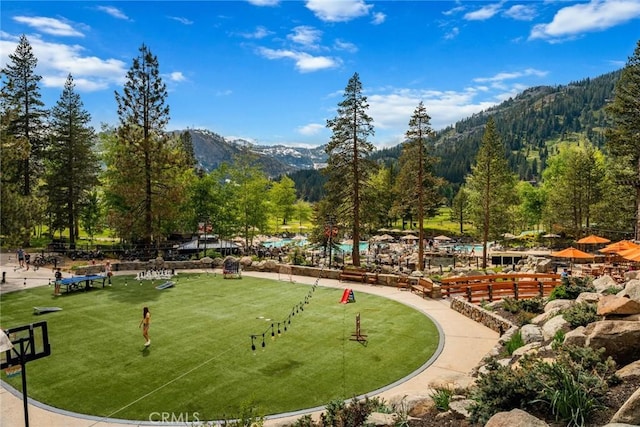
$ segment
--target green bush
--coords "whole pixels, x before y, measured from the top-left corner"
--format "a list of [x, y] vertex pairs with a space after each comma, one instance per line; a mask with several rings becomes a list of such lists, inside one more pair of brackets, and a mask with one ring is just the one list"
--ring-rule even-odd
[[495, 360], [486, 365], [487, 371], [479, 375], [472, 397], [475, 401], [471, 408], [471, 421], [483, 424], [495, 413], [520, 408], [536, 414], [545, 414], [550, 410], [556, 419], [567, 423], [571, 426], [580, 426], [585, 424], [596, 409], [603, 405], [603, 398], [610, 384], [616, 383], [615, 364], [611, 358], [604, 359], [604, 351], [567, 345], [560, 347], [553, 363], [544, 362], [539, 355], [526, 355], [519, 359], [520, 369], [515, 370], [510, 367], [498, 365]]
[[369, 399], [367, 396], [364, 400], [357, 401], [355, 398], [347, 405], [343, 400], [336, 400], [329, 402], [326, 407], [326, 411], [321, 414], [320, 425], [326, 427], [358, 427], [363, 425], [368, 417], [376, 408], [380, 406], [380, 402], [378, 398]]
[[588, 278], [582, 278], [573, 277], [563, 280], [563, 283], [555, 288], [551, 293], [548, 299], [550, 300], [561, 299], [571, 299], [575, 300], [582, 292], [594, 292], [595, 289]]
[[430, 396], [439, 411], [448, 411], [451, 398], [453, 394], [453, 389], [446, 387], [435, 387], [433, 391], [430, 394]]
[[511, 336], [509, 340], [505, 342], [505, 348], [508, 354], [512, 355], [514, 351], [521, 347], [525, 345], [525, 344], [522, 338], [520, 331], [517, 331]]
[[572, 329], [581, 326], [585, 326], [598, 320], [597, 309], [596, 304], [585, 302], [580, 302], [582, 303], [574, 304], [561, 312], [563, 317], [570, 325]]
[[609, 286], [601, 292], [604, 295], [614, 295], [620, 292], [624, 288], [617, 286]]

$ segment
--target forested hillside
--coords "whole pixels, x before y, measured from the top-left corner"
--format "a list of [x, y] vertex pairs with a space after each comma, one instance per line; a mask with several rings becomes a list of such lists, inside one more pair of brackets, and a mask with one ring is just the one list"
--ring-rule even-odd
[[461, 183], [465, 175], [469, 172], [482, 137], [484, 126], [489, 116], [494, 116], [497, 129], [508, 151], [508, 159], [512, 169], [524, 180], [537, 180], [545, 166], [548, 156], [553, 153], [553, 146], [558, 142], [566, 139], [574, 134], [580, 134], [601, 149], [604, 144], [603, 128], [607, 125], [603, 108], [612, 96], [615, 84], [621, 72], [614, 72], [592, 79], [587, 79], [564, 86], [551, 87], [545, 86], [531, 88], [491, 109], [463, 120], [450, 127], [438, 132], [433, 154], [442, 160], [436, 167], [436, 173], [454, 184]]
[[[508, 151], [507, 155], [510, 166], [524, 180], [538, 180], [549, 156], [555, 152], [554, 145], [563, 140], [585, 138], [601, 149], [604, 145], [603, 129], [607, 125], [603, 107], [612, 97], [615, 84], [620, 76], [620, 70], [594, 78], [554, 87], [542, 86], [531, 88], [491, 109], [474, 115], [438, 132], [434, 142], [433, 153], [439, 160], [435, 167], [435, 172], [456, 187], [464, 181], [464, 177], [469, 173], [482, 138], [485, 124], [491, 115], [495, 118], [496, 126]], [[318, 200], [322, 190], [314, 187], [324, 182], [319, 171], [300, 171], [291, 175], [300, 196], [312, 201]], [[379, 150], [372, 155], [373, 160], [388, 166], [396, 164], [402, 151], [402, 144], [394, 147]]]

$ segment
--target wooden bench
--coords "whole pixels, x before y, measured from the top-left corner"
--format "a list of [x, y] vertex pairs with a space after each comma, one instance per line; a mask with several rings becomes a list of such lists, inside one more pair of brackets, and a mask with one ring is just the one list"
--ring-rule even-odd
[[557, 274], [533, 273], [510, 273], [508, 274], [501, 274], [447, 278], [441, 279], [440, 283], [443, 294], [448, 297], [462, 296], [466, 298], [468, 302], [477, 303], [484, 301], [490, 302], [508, 297], [516, 299], [527, 299], [535, 297], [547, 297], [553, 289], [562, 283], [561, 275]]
[[396, 283], [396, 287], [401, 290], [411, 290], [411, 285], [409, 281], [409, 277], [407, 276], [400, 276], [397, 282]]
[[365, 269], [357, 268], [344, 268], [339, 275], [339, 281], [353, 281], [363, 283], [372, 284], [376, 284], [378, 281], [378, 273], [369, 272]]
[[434, 284], [432, 280], [428, 278], [424, 278], [420, 277], [416, 282], [411, 283], [411, 291], [418, 294], [424, 298], [432, 298], [436, 299], [441, 297], [440, 288], [439, 286]]

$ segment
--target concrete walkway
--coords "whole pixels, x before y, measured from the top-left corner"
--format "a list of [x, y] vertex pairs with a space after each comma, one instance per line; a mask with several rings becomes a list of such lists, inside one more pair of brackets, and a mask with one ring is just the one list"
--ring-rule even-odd
[[[499, 338], [497, 333], [450, 309], [448, 301], [424, 299], [408, 291], [402, 291], [392, 287], [364, 285], [349, 282], [343, 283], [328, 279], [320, 279], [319, 285], [337, 288], [351, 288], [356, 292], [364, 292], [396, 300], [424, 313], [437, 323], [442, 333], [443, 338], [440, 354], [416, 372], [375, 395], [388, 402], [408, 396], [428, 396], [431, 384], [451, 384], [466, 385], [470, 380], [469, 373], [495, 345]], [[36, 402], [29, 399], [29, 422], [31, 427], [109, 427], [163, 425], [186, 425], [184, 424], [164, 424], [157, 422], [141, 422], [100, 418], [71, 413]], [[0, 285], [0, 293], [10, 292], [37, 286], [47, 286], [53, 278], [52, 268], [42, 268], [36, 271], [14, 270], [16, 263], [15, 254], [0, 254], [0, 263], [1, 271], [6, 273], [6, 283]], [[22, 395], [3, 383], [0, 389], [0, 426], [15, 427], [24, 426], [24, 416]], [[243, 275], [290, 281], [299, 284], [312, 285], [316, 279], [302, 276], [285, 276], [274, 273], [244, 272]], [[301, 417], [300, 413], [268, 417], [264, 426], [273, 427], [290, 423]], [[319, 411], [311, 411], [312, 416], [318, 416]]]

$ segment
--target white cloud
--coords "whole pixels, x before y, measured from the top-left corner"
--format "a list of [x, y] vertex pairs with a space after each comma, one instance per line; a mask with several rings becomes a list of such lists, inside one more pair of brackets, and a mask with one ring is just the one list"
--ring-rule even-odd
[[297, 131], [301, 134], [307, 136], [311, 136], [316, 135], [322, 131], [326, 129], [326, 126], [322, 124], [313, 123], [298, 127]]
[[194, 22], [188, 19], [189, 18], [173, 16], [169, 16], [169, 18], [185, 25], [192, 25], [193, 23]]
[[[123, 84], [126, 73], [126, 63], [117, 59], [103, 59], [93, 56], [85, 56], [83, 47], [76, 44], [70, 45], [45, 41], [37, 35], [28, 35], [29, 42], [38, 61], [36, 72], [42, 76], [42, 82], [44, 87], [58, 87], [62, 88], [69, 72], [73, 76], [76, 87], [79, 91], [94, 91], [106, 89], [114, 85]], [[2, 33], [3, 38], [0, 42], [0, 66], [4, 67], [8, 60], [8, 55], [15, 51], [18, 41], [18, 37], [9, 37], [6, 33]]]
[[529, 39], [546, 39], [552, 41], [574, 37], [586, 32], [600, 31], [629, 21], [640, 17], [640, 0], [592, 0], [588, 3], [582, 3], [564, 7], [558, 11], [551, 22], [547, 24], [538, 24], [532, 29]]
[[502, 72], [490, 77], [482, 77], [474, 78], [473, 81], [479, 83], [492, 82], [490, 83], [502, 82], [506, 80], [511, 80], [524, 77], [534, 76], [539, 77], [543, 77], [547, 75], [547, 72], [531, 68], [529, 68], [522, 71], [512, 72]]
[[129, 20], [129, 17], [123, 12], [119, 9], [115, 7], [109, 6], [97, 6], [96, 9], [109, 15], [115, 18], [125, 20]]
[[508, 17], [512, 19], [524, 21], [530, 21], [534, 19], [537, 13], [536, 8], [530, 5], [514, 5], [504, 12], [504, 16]]
[[277, 50], [266, 48], [259, 48], [257, 53], [268, 59], [293, 59], [297, 70], [304, 73], [318, 71], [318, 70], [334, 68], [340, 65], [341, 61], [336, 58], [332, 58], [324, 56], [313, 56], [307, 53], [290, 50]]
[[169, 78], [171, 81], [178, 82], [185, 81], [186, 79], [186, 77], [182, 74], [184, 73], [177, 71], [179, 72], [173, 72], [169, 74]]
[[446, 40], [450, 40], [456, 38], [459, 34], [460, 31], [458, 27], [454, 27], [448, 32], [444, 35], [444, 37]]
[[262, 26], [257, 26], [259, 27], [256, 27], [255, 31], [251, 33], [242, 33], [241, 36], [246, 38], [249, 39], [261, 39], [266, 37], [271, 34], [273, 33], [268, 30], [268, 29]]
[[281, 0], [246, 0], [251, 4], [257, 6], [274, 6], [279, 4]]
[[462, 6], [458, 6], [456, 7], [455, 7], [446, 11], [442, 12], [444, 16], [450, 16], [464, 11], [466, 7]]
[[368, 5], [362, 0], [342, 0], [338, 1], [314, 0], [307, 0], [306, 7], [314, 13], [320, 20], [331, 22], [346, 22], [367, 15], [372, 7], [372, 5]]
[[293, 32], [286, 37], [295, 43], [296, 43], [308, 48], [318, 48], [317, 44], [320, 40], [322, 35], [322, 31], [316, 29], [310, 26], [298, 26], [293, 28]]
[[337, 50], [346, 51], [352, 53], [358, 52], [358, 48], [355, 44], [348, 42], [343, 41], [339, 39], [334, 40], [334, 48]]
[[377, 25], [383, 24], [386, 19], [386, 15], [384, 13], [378, 12], [373, 14], [372, 24]]
[[465, 20], [478, 20], [483, 21], [491, 18], [499, 12], [502, 6], [501, 2], [500, 3], [492, 4], [484, 6], [479, 9], [465, 14], [464, 17]]
[[20, 16], [16, 16], [12, 19], [17, 22], [25, 24], [35, 29], [40, 32], [57, 36], [69, 36], [84, 37], [84, 34], [74, 28], [66, 22], [54, 18], [34, 16], [36, 17]]

